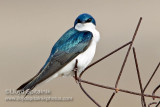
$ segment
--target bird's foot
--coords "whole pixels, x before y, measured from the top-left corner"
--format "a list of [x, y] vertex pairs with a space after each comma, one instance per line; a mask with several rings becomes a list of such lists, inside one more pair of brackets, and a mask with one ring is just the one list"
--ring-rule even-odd
[[75, 67], [74, 67], [73, 71], [75, 75], [73, 76], [76, 82], [77, 84], [79, 80], [77, 76], [78, 66], [77, 68], [78, 60], [76, 59]]
[[77, 76], [77, 72], [78, 68], [75, 67], [73, 70], [73, 71], [75, 75], [73, 76], [76, 82], [77, 83], [78, 83], [78, 79], [79, 80]]

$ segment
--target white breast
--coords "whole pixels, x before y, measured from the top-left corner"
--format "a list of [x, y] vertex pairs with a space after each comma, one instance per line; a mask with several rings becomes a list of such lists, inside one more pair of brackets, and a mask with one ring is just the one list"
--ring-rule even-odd
[[75, 58], [73, 60], [60, 70], [51, 77], [50, 76], [49, 80], [59, 76], [69, 76], [69, 75], [73, 76], [75, 74], [71, 71], [73, 70], [75, 65], [76, 59], [78, 60], [78, 73], [82, 72], [89, 64], [92, 60], [95, 54], [96, 49], [96, 45], [100, 38], [99, 32], [95, 29], [95, 25], [94, 25], [91, 23], [82, 24], [78, 23], [75, 27], [75, 29], [79, 30], [80, 31], [88, 31], [92, 32], [93, 36], [91, 43], [87, 50], [82, 53]]

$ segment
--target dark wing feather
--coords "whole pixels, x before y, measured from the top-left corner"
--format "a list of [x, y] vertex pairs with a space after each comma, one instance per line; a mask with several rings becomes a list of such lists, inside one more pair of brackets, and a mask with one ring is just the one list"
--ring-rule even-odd
[[65, 65], [71, 61], [77, 56], [81, 53], [85, 51], [88, 47], [90, 44], [92, 40], [92, 36], [93, 36], [91, 32], [87, 31], [77, 31], [76, 29], [72, 28], [66, 32], [56, 43], [52, 49], [51, 53], [48, 59], [45, 64], [42, 68], [38, 73], [38, 74], [28, 81], [19, 87], [18, 90], [24, 90], [24, 91], [28, 89], [32, 89], [38, 84], [45, 80], [54, 74], [59, 70], [65, 66]]
[[43, 71], [38, 75], [36, 79], [38, 82], [39, 83], [46, 79], [55, 73], [62, 68], [68, 63], [71, 61], [77, 56], [81, 53], [85, 51], [87, 49], [91, 42], [92, 38], [92, 33], [87, 31], [79, 32], [81, 31], [74, 33], [74, 35], [73, 35], [67, 40], [66, 41], [64, 44], [58, 47], [57, 47], [56, 51], [52, 56], [51, 54], [51, 58], [47, 65], [45, 67]]

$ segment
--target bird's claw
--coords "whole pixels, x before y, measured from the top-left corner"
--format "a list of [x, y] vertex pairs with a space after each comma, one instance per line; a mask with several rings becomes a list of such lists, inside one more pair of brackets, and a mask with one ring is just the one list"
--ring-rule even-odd
[[77, 72], [78, 68], [74, 68], [73, 71], [73, 72]]
[[78, 67], [77, 66], [78, 62], [77, 58], [76, 61], [74, 69], [72, 70], [75, 75], [73, 76], [76, 82], [77, 84], [79, 80], [77, 76]]

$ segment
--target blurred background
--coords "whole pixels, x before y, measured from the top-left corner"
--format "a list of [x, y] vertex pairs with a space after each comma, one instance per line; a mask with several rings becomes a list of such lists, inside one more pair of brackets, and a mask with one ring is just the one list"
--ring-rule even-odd
[[[37, 87], [34, 89], [46, 89], [51, 91], [51, 97], [73, 97], [73, 101], [65, 101], [67, 102], [60, 101], [40, 102], [36, 101], [30, 102], [6, 102], [4, 98], [9, 96], [5, 94], [5, 89], [16, 89], [23, 83], [35, 75], [44, 64], [50, 53], [51, 49], [54, 44], [61, 36], [66, 31], [73, 26], [75, 18], [82, 13], [90, 13], [96, 20], [98, 29], [101, 35], [101, 39], [98, 44], [95, 57], [93, 61], [95, 61], [115, 49], [131, 40], [138, 21], [141, 16], [143, 19], [134, 44], [133, 44], [136, 49], [139, 66], [143, 85], [144, 87], [152, 73], [160, 60], [160, 11], [160, 0], [150, 0], [146, 1], [142, 0], [103, 0], [99, 1], [87, 0], [24, 0], [0, 0], [0, 73], [1, 71], [0, 80], [0, 95], [1, 99], [0, 104], [1, 107], [30, 107], [28, 106], [43, 107], [45, 106], [50, 107], [71, 107], [80, 106], [96, 107], [96, 105], [87, 98], [73, 78], [58, 78]], [[87, 80], [105, 85], [114, 87], [115, 82], [118, 75], [127, 50], [127, 47], [96, 65], [87, 71], [82, 77]], [[132, 51], [131, 51], [119, 84], [119, 88], [139, 92], [140, 90]], [[112, 100], [110, 107], [141, 107], [140, 97], [120, 92]], [[113, 91], [95, 87], [84, 84], [86, 91], [99, 102], [102, 107], [106, 105]], [[151, 94], [154, 88], [160, 84], [160, 68], [146, 91], [147, 94]], [[147, 104], [153, 101], [151, 98], [146, 98]], [[160, 91], [158, 91], [156, 95], [160, 95]]]

